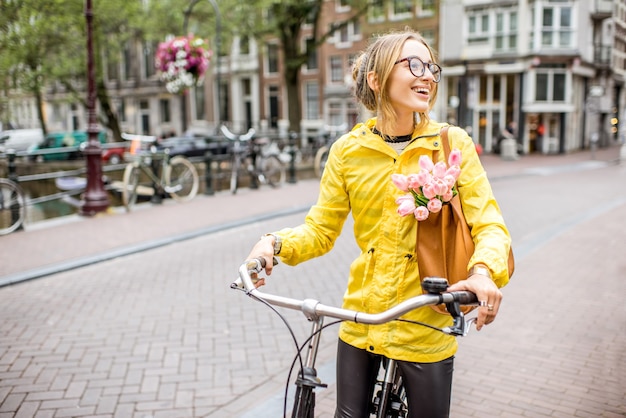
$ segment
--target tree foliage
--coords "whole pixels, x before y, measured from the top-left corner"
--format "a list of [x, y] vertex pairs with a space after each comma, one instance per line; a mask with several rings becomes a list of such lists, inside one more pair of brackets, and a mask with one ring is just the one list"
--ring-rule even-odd
[[[93, 1], [93, 40], [98, 97], [103, 113], [101, 119], [115, 134], [119, 133], [119, 124], [110, 104], [103, 77], [103, 56], [112, 61], [119, 58], [126, 42], [137, 37], [154, 42], [163, 41], [167, 35], [181, 35], [185, 31], [210, 40], [216, 38], [217, 22], [221, 26], [222, 54], [229, 50], [230, 41], [237, 35], [251, 36], [262, 42], [269, 38], [279, 39], [285, 66], [284, 79], [287, 91], [290, 127], [294, 130], [299, 130], [301, 114], [298, 84], [300, 69], [307, 60], [308, 51], [302, 50], [300, 42], [303, 25], [307, 23], [313, 24], [313, 43], [319, 46], [330, 36], [349, 22], [362, 16], [367, 10], [368, 0], [352, 0], [353, 15], [346, 22], [336, 22], [328, 28], [319, 28], [319, 19], [324, 0], [219, 0], [219, 17], [209, 0], [155, 0], [148, 2], [121, 0]], [[10, 120], [5, 104], [9, 89], [18, 87], [27, 94], [32, 94], [39, 102], [41, 125], [45, 129], [43, 114], [41, 114], [44, 86], [63, 86], [67, 92], [67, 101], [86, 103], [84, 92], [86, 76], [86, 25], [84, 1], [68, 0], [0, 0], [0, 81], [0, 120]]]

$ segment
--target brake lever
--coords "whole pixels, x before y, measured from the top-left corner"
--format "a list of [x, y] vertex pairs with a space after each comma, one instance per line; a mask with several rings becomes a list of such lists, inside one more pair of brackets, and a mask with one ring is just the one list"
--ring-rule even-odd
[[477, 321], [477, 317], [466, 319], [462, 313], [460, 314], [462, 315], [454, 317], [454, 322], [452, 326], [442, 328], [442, 332], [448, 335], [459, 336], [467, 336], [471, 328], [471, 324], [475, 323]]

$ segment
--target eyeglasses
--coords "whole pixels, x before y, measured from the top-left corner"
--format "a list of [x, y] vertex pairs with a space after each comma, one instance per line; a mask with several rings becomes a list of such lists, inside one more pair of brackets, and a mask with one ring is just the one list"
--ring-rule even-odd
[[410, 57], [403, 58], [395, 62], [394, 65], [406, 61], [409, 63], [409, 67], [410, 71], [414, 76], [418, 78], [424, 76], [426, 67], [427, 67], [432, 75], [435, 82], [439, 82], [441, 78], [441, 74], [442, 70], [440, 66], [434, 63], [424, 63], [419, 57], [415, 56], [408, 56]]

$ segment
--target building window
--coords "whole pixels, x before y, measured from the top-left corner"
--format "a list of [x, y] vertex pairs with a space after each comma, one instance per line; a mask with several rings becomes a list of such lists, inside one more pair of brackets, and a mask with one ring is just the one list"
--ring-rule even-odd
[[118, 117], [121, 122], [127, 122], [126, 113], [125, 99], [121, 99], [117, 110]]
[[422, 17], [432, 16], [435, 14], [436, 10], [435, 4], [435, 0], [418, 0], [417, 12], [417, 16]]
[[156, 46], [155, 44], [146, 42], [143, 46], [144, 75], [145, 79], [148, 79], [156, 74], [155, 61], [155, 54]]
[[273, 43], [267, 43], [267, 72], [271, 74], [278, 72], [278, 45]]
[[517, 21], [517, 12], [513, 10], [507, 11], [500, 11], [496, 13], [495, 18], [496, 27], [495, 38], [495, 51], [506, 51], [515, 50], [517, 47], [517, 32], [518, 28]]
[[[195, 108], [195, 120], [205, 120], [205, 97], [204, 90], [201, 86], [200, 88], [194, 88]], [[226, 120], [228, 119], [223, 119]]]
[[568, 5], [556, 5], [544, 7], [541, 14], [541, 46], [553, 48], [568, 48], [573, 46], [572, 7]]
[[305, 111], [306, 119], [310, 120], [314, 120], [319, 119], [319, 90], [318, 83], [315, 81], [305, 82]]
[[274, 129], [278, 127], [279, 111], [279, 90], [278, 86], [274, 85], [270, 85], [269, 88], [268, 99], [269, 97], [269, 116], [268, 114], [270, 124], [270, 128], [274, 128]]
[[160, 121], [166, 123], [171, 122], [171, 118], [170, 101], [169, 99], [160, 99], [159, 105], [160, 111]]
[[126, 43], [126, 44], [123, 50], [123, 64], [124, 72], [123, 76], [125, 80], [129, 80], [132, 79], [132, 57], [131, 48], [129, 43]]
[[318, 56], [316, 47], [315, 40], [311, 38], [307, 38], [305, 42], [305, 46], [307, 54], [307, 61], [306, 66], [307, 70], [314, 70], [318, 69]]
[[331, 74], [330, 81], [333, 83], [342, 83], [344, 80], [343, 62], [342, 57], [343, 56], [335, 55], [330, 57], [330, 76]]
[[150, 113], [149, 102], [146, 100], [141, 100], [139, 103], [139, 112], [141, 129], [141, 134], [146, 135], [151, 135], [150, 128]]
[[110, 81], [114, 81], [119, 80], [120, 76], [119, 69], [119, 54], [113, 51], [107, 49], [106, 53], [107, 73], [107, 79]]
[[487, 10], [478, 10], [471, 13], [468, 17], [468, 43], [470, 44], [487, 43], [489, 39], [489, 30], [490, 18], [489, 14]]
[[386, 16], [385, 9], [385, 0], [372, 0], [368, 9], [368, 19], [370, 23], [380, 22], [384, 21]]
[[329, 42], [334, 43], [337, 48], [347, 48], [352, 46], [353, 42], [361, 40], [361, 29], [358, 22], [349, 22], [345, 25], [337, 28], [338, 25], [334, 24], [330, 24], [329, 31], [335, 30], [333, 36], [329, 38]]
[[350, 10], [350, 1], [348, 0], [334, 0], [336, 1], [335, 6], [335, 11], [339, 13], [344, 12], [346, 12]]
[[392, 5], [392, 20], [399, 20], [408, 18], [412, 15], [413, 9], [412, 11], [413, 5], [413, 0], [393, 0]]
[[250, 53], [250, 39], [247, 35], [243, 35], [240, 39], [239, 46], [240, 48], [240, 52], [239, 50], [240, 55], [249, 55]]
[[535, 82], [536, 80], [535, 95], [535, 100], [538, 102], [565, 102], [567, 95], [567, 78], [565, 69], [557, 68], [552, 69], [548, 68], [540, 68], [536, 70]]

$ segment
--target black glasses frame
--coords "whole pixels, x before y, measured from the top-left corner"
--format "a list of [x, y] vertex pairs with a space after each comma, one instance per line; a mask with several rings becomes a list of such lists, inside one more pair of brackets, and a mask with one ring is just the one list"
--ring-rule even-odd
[[[425, 73], [427, 67], [433, 76], [434, 82], [438, 83], [441, 79], [442, 68], [438, 64], [432, 63], [426, 63], [416, 56], [411, 56], [400, 59], [393, 64], [396, 65], [405, 61], [409, 63], [408, 67], [413, 76], [417, 78], [422, 77]], [[411, 63], [412, 60], [418, 60], [421, 64], [421, 70], [420, 74], [416, 74], [413, 69]]]

